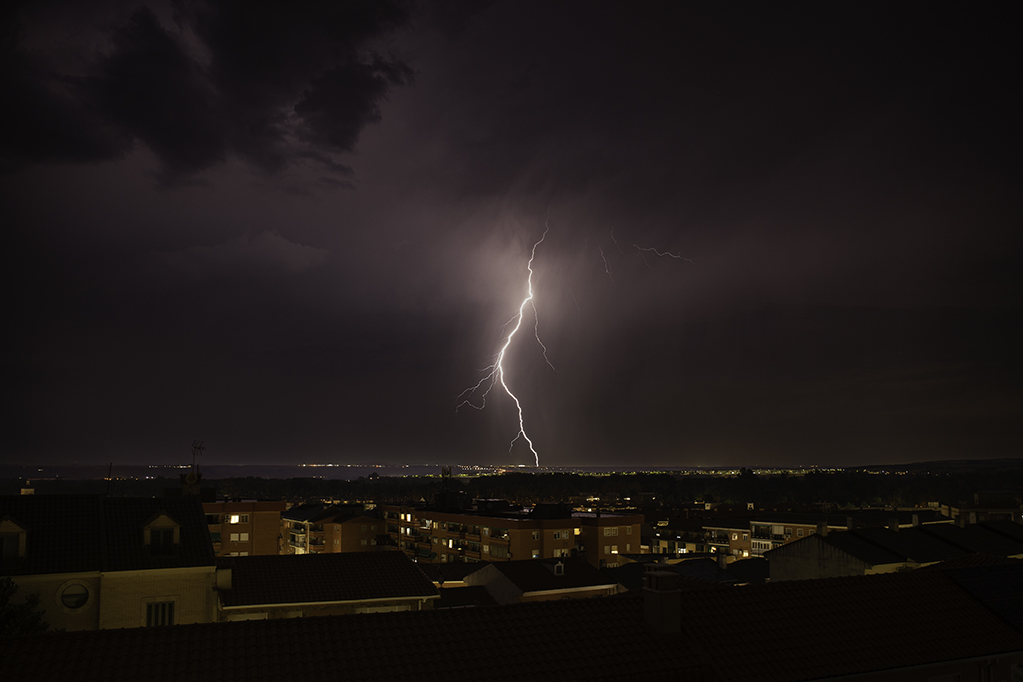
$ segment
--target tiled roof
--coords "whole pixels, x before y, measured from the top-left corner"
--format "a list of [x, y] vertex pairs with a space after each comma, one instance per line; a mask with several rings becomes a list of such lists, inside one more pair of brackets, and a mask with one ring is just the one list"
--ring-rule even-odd
[[[7, 575], [117, 571], [214, 565], [214, 555], [205, 516], [199, 499], [195, 497], [167, 498], [113, 498], [89, 495], [0, 496], [0, 517], [9, 516], [28, 529], [25, 557], [12, 564], [3, 564], [0, 573]], [[164, 512], [180, 525], [180, 544], [171, 552], [156, 555], [144, 545], [144, 524], [159, 512]]]
[[[655, 635], [644, 622], [644, 598], [609, 598], [528, 603], [499, 607], [438, 610], [50, 634], [0, 638], [0, 654], [6, 679], [66, 682], [149, 680], [231, 681], [420, 680], [658, 680], [794, 682], [907, 668], [1023, 651], [1023, 633], [984, 605], [1000, 600], [1018, 615], [1023, 605], [1011, 602], [1023, 588], [1018, 565], [1007, 564], [952, 578], [947, 571], [913, 572], [684, 591], [680, 596], [679, 616], [683, 631], [678, 635]], [[984, 593], [984, 586], [995, 586], [992, 601]], [[1004, 570], [1005, 574], [983, 576], [984, 570]]]
[[1023, 553], [1023, 542], [993, 531], [980, 525], [973, 524], [962, 527], [946, 524], [921, 527], [922, 530], [943, 541], [969, 552], [1008, 556]]
[[851, 531], [854, 535], [917, 563], [929, 563], [951, 559], [963, 555], [964, 550], [949, 544], [923, 530], [922, 527], [906, 528], [895, 531], [882, 527]]
[[428, 563], [417, 564], [417, 566], [433, 583], [439, 583], [443, 586], [443, 582], [463, 582], [466, 576], [479, 570], [489, 564], [489, 562], [457, 562], [453, 563], [434, 564]]
[[859, 537], [852, 532], [833, 532], [825, 536], [815, 534], [765, 552], [765, 556], [769, 559], [776, 556], [798, 556], [814, 545], [827, 545], [852, 557], [859, 559], [871, 566], [903, 562], [906, 558]]
[[1006, 520], [997, 520], [982, 523], [981, 526], [1001, 535], [1011, 538], [1023, 543], [1023, 525]]
[[322, 503], [307, 504], [297, 505], [281, 513], [281, 519], [291, 521], [311, 522], [328, 515], [333, 511], [339, 511], [335, 507], [322, 504]]
[[945, 574], [987, 607], [1023, 633], [1023, 562], [1016, 560], [1007, 560], [1005, 564], [982, 566], [967, 566], [946, 569]]
[[774, 583], [736, 587], [719, 587], [686, 592], [682, 595], [683, 626], [698, 650], [707, 655], [722, 680], [757, 680], [765, 682], [786, 682], [855, 674], [1023, 650], [1023, 634], [996, 616], [940, 570]]
[[[613, 578], [581, 559], [575, 558], [544, 559], [497, 562], [490, 565], [502, 574], [524, 593], [566, 589], [604, 586], [618, 584]], [[558, 562], [564, 565], [564, 574], [556, 575], [553, 568]]]
[[411, 598], [434, 597], [438, 594], [433, 584], [416, 565], [401, 552], [393, 551], [235, 557], [217, 559], [218, 566], [232, 569], [232, 589], [221, 591], [221, 602], [226, 607], [268, 604], [286, 604], [372, 600], [392, 598]]
[[440, 588], [440, 597], [434, 604], [434, 609], [495, 606], [499, 603], [493, 598], [484, 586], [465, 586], [465, 587]]
[[757, 584], [762, 584], [766, 582], [769, 577], [769, 571], [768, 560], [761, 558], [750, 558], [736, 561], [728, 565], [727, 572], [735, 576], [738, 581], [746, 583]]
[[271, 620], [36, 635], [0, 639], [0, 655], [6, 680], [57, 682], [181, 682], [276, 682], [283, 680], [311, 682], [416, 680], [422, 682], [483, 679], [501, 682], [528, 680], [609, 680], [641, 679], [651, 682], [715, 680], [706, 665], [700, 664], [683, 638], [652, 635], [644, 628], [642, 600], [595, 599], [529, 603], [510, 606]]

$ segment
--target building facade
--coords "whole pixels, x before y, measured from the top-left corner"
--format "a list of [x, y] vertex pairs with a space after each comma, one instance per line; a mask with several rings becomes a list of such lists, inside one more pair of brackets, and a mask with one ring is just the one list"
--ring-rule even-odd
[[274, 555], [279, 553], [281, 530], [281, 515], [286, 509], [286, 502], [260, 501], [218, 501], [202, 503], [216, 557], [241, 556]]

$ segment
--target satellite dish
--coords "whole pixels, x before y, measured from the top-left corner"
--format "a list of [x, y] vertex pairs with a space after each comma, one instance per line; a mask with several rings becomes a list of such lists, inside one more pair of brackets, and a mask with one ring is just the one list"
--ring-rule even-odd
[[194, 472], [189, 472], [185, 477], [186, 484], [193, 485], [198, 481], [198, 475]]

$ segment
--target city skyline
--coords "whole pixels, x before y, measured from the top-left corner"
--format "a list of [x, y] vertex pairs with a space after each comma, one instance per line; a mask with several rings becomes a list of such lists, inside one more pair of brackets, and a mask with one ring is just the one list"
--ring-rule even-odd
[[1022, 246], [1014, 82], [1019, 50], [998, 16], [823, 8], [695, 9], [658, 4], [379, 3], [247, 11], [226, 3], [23, 3], [6, 12], [3, 81], [15, 130], [0, 143], [0, 195], [13, 241], [8, 269], [18, 350], [8, 360], [12, 431], [3, 450], [6, 462], [158, 464], [186, 460], [190, 441], [204, 439], [216, 464], [331, 462], [534, 464], [534, 454], [519, 438], [516, 404], [497, 389], [482, 410], [456, 409], [502, 351], [518, 310], [524, 314], [503, 365], [540, 466], [837, 466], [1019, 456], [1017, 425], [1023, 414], [1019, 353]]

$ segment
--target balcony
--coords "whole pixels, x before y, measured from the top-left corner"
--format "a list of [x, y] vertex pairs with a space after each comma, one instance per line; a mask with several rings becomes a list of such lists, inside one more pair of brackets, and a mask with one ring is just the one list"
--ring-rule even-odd
[[295, 535], [306, 535], [306, 530], [304, 526], [293, 526], [290, 530], [291, 533]]

